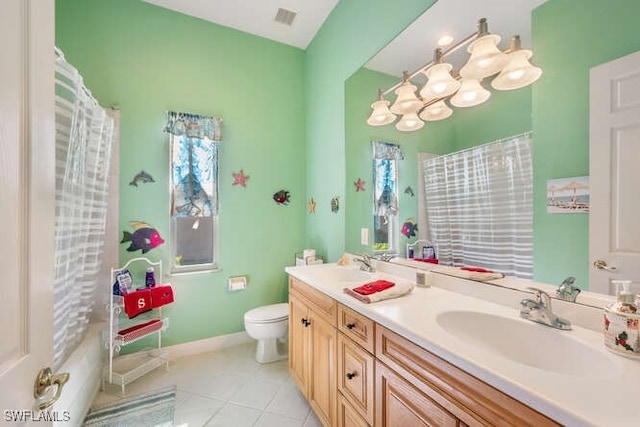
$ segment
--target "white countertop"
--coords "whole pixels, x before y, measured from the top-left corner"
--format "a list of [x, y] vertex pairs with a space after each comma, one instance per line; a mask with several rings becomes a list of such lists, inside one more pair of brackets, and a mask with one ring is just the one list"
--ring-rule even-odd
[[[602, 333], [574, 325], [571, 331], [561, 331], [520, 318], [518, 309], [458, 293], [437, 286], [437, 278], [433, 279], [436, 285], [428, 288], [416, 287], [411, 293], [398, 298], [366, 304], [344, 293], [342, 288], [357, 286], [358, 281], [344, 282], [328, 281], [322, 277], [322, 268], [353, 268], [327, 264], [320, 266], [286, 267], [286, 272], [426, 349], [562, 424], [570, 426], [628, 426], [640, 424], [640, 414], [636, 407], [640, 402], [640, 360], [626, 358], [608, 351], [603, 343]], [[526, 322], [543, 329], [540, 333], [561, 334], [568, 340], [574, 340], [588, 347], [591, 353], [595, 352], [600, 362], [597, 366], [584, 366], [584, 361], [576, 360], [572, 373], [556, 372], [519, 363], [448, 332], [438, 322], [438, 315], [454, 310], [462, 310], [486, 313], [506, 317], [515, 321]], [[380, 272], [375, 276], [393, 281], [410, 280], [406, 274], [401, 276]], [[504, 340], [512, 340], [515, 347], [527, 336], [505, 336]], [[447, 277], [448, 281], [469, 282], [463, 279]], [[473, 283], [478, 287], [489, 285]], [[574, 361], [562, 361], [571, 365]]]

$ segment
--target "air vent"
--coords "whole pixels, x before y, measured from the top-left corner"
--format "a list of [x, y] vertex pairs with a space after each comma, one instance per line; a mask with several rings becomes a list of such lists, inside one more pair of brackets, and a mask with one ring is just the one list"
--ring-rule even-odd
[[289, 10], [281, 8], [279, 8], [275, 17], [275, 21], [286, 25], [291, 26], [297, 14], [296, 12]]

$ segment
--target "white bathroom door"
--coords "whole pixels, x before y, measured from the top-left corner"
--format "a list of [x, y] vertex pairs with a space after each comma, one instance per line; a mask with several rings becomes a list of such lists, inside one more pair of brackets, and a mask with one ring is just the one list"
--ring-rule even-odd
[[[0, 349], [0, 425], [30, 425], [33, 420], [35, 379], [41, 369], [51, 365], [53, 348], [53, 305], [54, 253], [55, 185], [54, 42], [54, 0], [0, 0], [1, 53], [0, 74]], [[48, 425], [38, 421], [37, 425]]]
[[603, 293], [615, 293], [610, 280], [633, 280], [632, 291], [640, 291], [640, 202], [640, 51], [593, 68], [590, 73], [590, 182], [591, 202], [589, 223], [590, 243], [590, 290]]

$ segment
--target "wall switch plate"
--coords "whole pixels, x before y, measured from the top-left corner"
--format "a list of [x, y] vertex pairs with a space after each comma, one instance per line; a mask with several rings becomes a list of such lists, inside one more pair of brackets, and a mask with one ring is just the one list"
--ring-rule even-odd
[[228, 280], [228, 287], [229, 291], [237, 291], [242, 290], [246, 288], [247, 281], [246, 276], [239, 276], [235, 277], [230, 277]]
[[369, 243], [369, 229], [367, 228], [361, 228], [361, 244], [364, 245], [368, 245]]

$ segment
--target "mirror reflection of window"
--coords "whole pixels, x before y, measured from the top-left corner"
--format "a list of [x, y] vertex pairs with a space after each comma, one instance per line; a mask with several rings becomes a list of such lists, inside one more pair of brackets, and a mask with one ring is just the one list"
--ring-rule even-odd
[[398, 248], [399, 231], [398, 208], [398, 161], [403, 158], [399, 145], [387, 142], [373, 141], [373, 176], [374, 188], [373, 193], [374, 201], [374, 239], [373, 246], [374, 252], [397, 252]]

